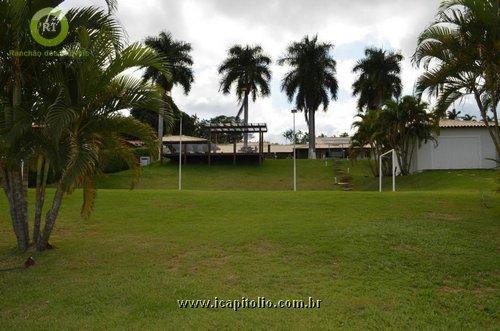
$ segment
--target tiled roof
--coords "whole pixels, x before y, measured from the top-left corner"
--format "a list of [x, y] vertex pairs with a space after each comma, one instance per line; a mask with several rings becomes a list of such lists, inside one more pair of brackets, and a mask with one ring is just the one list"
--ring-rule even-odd
[[[469, 128], [482, 127], [486, 127], [485, 123], [482, 121], [471, 121], [459, 120], [442, 119], [439, 123], [439, 127], [442, 128]], [[494, 123], [490, 123], [491, 126]]]

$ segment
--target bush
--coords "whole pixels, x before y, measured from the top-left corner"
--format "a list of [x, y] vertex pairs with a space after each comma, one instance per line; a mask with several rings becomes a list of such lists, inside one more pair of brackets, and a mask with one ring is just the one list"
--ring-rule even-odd
[[[103, 171], [105, 173], [114, 173], [124, 171], [129, 169], [129, 168], [125, 161], [119, 158], [114, 155], [108, 154], [105, 159], [105, 165]], [[151, 151], [147, 148], [142, 147], [134, 149], [134, 153], [137, 158], [138, 163], [141, 156], [151, 156]]]

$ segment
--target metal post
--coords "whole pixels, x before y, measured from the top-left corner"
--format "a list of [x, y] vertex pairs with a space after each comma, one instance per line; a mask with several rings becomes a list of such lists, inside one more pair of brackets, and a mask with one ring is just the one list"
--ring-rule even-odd
[[396, 155], [395, 150], [393, 150], [392, 153], [392, 187], [392, 191], [395, 192], [396, 190], [395, 184], [396, 166], [396, 161], [395, 163]]
[[293, 190], [296, 191], [297, 191], [297, 180], [296, 175], [297, 177], [296, 164], [296, 127], [295, 123], [296, 123], [295, 119], [297, 110], [293, 109], [295, 110], [292, 110], [293, 116]]
[[178, 189], [181, 190], [182, 190], [182, 114], [181, 112], [180, 120], [179, 147], [179, 178]]
[[391, 153], [392, 159], [392, 167], [393, 185], [393, 191], [395, 191], [395, 167], [396, 169], [395, 162], [395, 156], [396, 158], [395, 150], [393, 149], [379, 156], [379, 192], [382, 192], [382, 163], [383, 157]]
[[380, 156], [379, 159], [379, 192], [382, 192], [382, 156]]
[[162, 140], [163, 138], [163, 130], [164, 132], [163, 123], [164, 123], [162, 113], [161, 115], [161, 111], [158, 115], [158, 130], [159, 146], [159, 150], [158, 159], [160, 162], [161, 164], [162, 160], [163, 144]]

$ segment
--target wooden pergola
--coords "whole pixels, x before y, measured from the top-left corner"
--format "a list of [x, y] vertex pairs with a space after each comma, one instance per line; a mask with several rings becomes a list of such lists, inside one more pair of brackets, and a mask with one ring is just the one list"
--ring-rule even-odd
[[[208, 132], [208, 164], [211, 165], [212, 151], [211, 145], [213, 137], [220, 133], [240, 133], [244, 134], [253, 133], [258, 133], [259, 135], [258, 152], [259, 164], [262, 164], [263, 158], [264, 141], [263, 137], [267, 130], [267, 124], [263, 123], [251, 123], [247, 124], [237, 123], [210, 123], [204, 127]], [[237, 154], [240, 155], [250, 156], [257, 155], [257, 153], [254, 153], [247, 150], [242, 153], [237, 153], [236, 147], [236, 138], [233, 142], [233, 164], [237, 164], [236, 163]]]

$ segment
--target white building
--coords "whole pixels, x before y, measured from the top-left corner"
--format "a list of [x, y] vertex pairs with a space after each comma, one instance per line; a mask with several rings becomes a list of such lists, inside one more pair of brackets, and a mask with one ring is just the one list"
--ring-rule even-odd
[[488, 169], [495, 168], [497, 164], [492, 159], [499, 159], [495, 147], [487, 128], [483, 122], [475, 121], [445, 120], [440, 120], [440, 135], [436, 137], [437, 143], [430, 141], [424, 144], [416, 151], [412, 165], [413, 171], [417, 171], [437, 169]]

